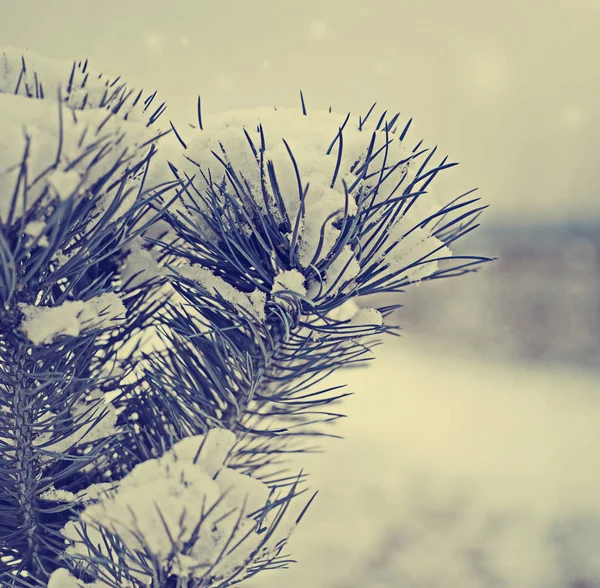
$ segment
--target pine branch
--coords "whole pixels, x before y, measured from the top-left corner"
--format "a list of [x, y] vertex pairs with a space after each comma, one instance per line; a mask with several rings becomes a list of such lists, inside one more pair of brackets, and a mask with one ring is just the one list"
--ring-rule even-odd
[[[369, 135], [362, 120], [363, 152], [350, 160], [350, 173], [340, 176], [345, 121], [328, 149], [331, 157], [336, 140], [340, 149], [333, 165], [333, 185], [339, 176], [344, 191], [339, 204], [330, 214], [321, 214], [318, 238], [312, 237], [314, 248], [303, 264], [299, 260], [299, 249], [308, 242], [299, 227], [305, 226], [310, 192], [288, 143], [282, 139], [293, 168], [285, 196], [272, 161], [267, 161], [263, 125], [257, 126], [258, 140], [255, 144], [246, 128], [242, 130], [249, 150], [230, 153], [222, 142], [212, 161], [187, 139], [185, 158], [195, 169], [194, 178], [171, 164], [173, 176], [190, 184], [182, 206], [166, 215], [181, 245], [163, 245], [163, 250], [182, 263], [171, 268], [173, 289], [202, 317], [196, 320], [181, 308], [170, 308], [166, 322], [172, 333], [165, 335], [166, 352], [150, 361], [149, 380], [158, 396], [183, 394], [184, 405], [207, 404], [214, 412], [187, 416], [189, 429], [173, 432], [174, 436], [203, 432], [212, 420], [229, 422], [228, 427], [246, 433], [248, 439], [262, 435], [274, 440], [264, 447], [264, 462], [252, 465], [252, 473], [268, 465], [270, 452], [280, 451], [283, 438], [305, 435], [299, 415], [338, 401], [340, 396], [317, 395], [299, 403], [297, 395], [314, 376], [363, 359], [370, 347], [359, 340], [361, 334], [379, 335], [393, 330], [377, 324], [359, 328], [328, 317], [349, 300], [367, 294], [397, 292], [409, 285], [465, 269], [460, 257], [453, 256], [447, 247], [473, 227], [473, 221], [484, 207], [473, 208], [478, 199], [464, 200], [469, 193], [442, 207], [418, 206], [427, 194], [425, 189], [439, 172], [454, 165], [445, 162], [427, 171], [426, 166], [435, 150], [417, 167], [417, 148], [390, 163], [393, 138], [390, 129], [398, 115], [388, 122], [383, 117]], [[275, 290], [279, 275], [294, 271], [300, 281], [296, 290]], [[285, 415], [300, 422], [274, 430], [265, 424], [276, 415], [279, 423]], [[231, 369], [200, 373], [198, 366], [222, 366], [225, 357]], [[325, 236], [336, 231], [336, 240], [325, 250]], [[179, 423], [186, 418], [179, 414], [169, 416], [169, 424]], [[224, 405], [217, 409], [212, 395], [216, 389]], [[488, 259], [472, 256], [470, 266], [480, 265]], [[269, 120], [274, 125], [283, 124], [275, 114]], [[289, 196], [295, 185], [298, 205]], [[232, 370], [238, 375], [234, 383], [230, 380]], [[437, 270], [438, 262], [445, 262], [447, 267]], [[325, 413], [324, 422], [337, 416]], [[197, 143], [204, 145], [208, 139], [198, 138]], [[225, 129], [221, 135], [233, 142]]]
[[[14, 95], [0, 94], [4, 106], [14, 109], [15, 119], [2, 121], [7, 141], [13, 132], [16, 146], [24, 145], [18, 161], [9, 168], [10, 159], [1, 161], [4, 173], [0, 187], [0, 429], [0, 503], [3, 515], [0, 525], [0, 578], [17, 586], [26, 577], [37, 583], [58, 567], [57, 553], [64, 551], [64, 539], [58, 531], [82, 508], [79, 493], [102, 479], [106, 470], [99, 467], [119, 444], [114, 407], [102, 401], [107, 393], [117, 388], [122, 372], [132, 368], [127, 362], [115, 363], [116, 345], [137, 330], [145, 328], [152, 313], [149, 289], [135, 296], [118, 296], [119, 268], [125, 258], [122, 246], [135, 235], [133, 227], [141, 211], [148, 209], [151, 199], [142, 197], [140, 180], [154, 154], [157, 134], [149, 129], [137, 133], [123, 149], [124, 130], [130, 130], [118, 113], [127, 100], [117, 91], [108, 96], [108, 86], [99, 98], [97, 84], [86, 93], [85, 80], [76, 88], [74, 65], [66, 89], [56, 86], [56, 101], [44, 99], [42, 79], [22, 58]], [[4, 85], [14, 72], [14, 56], [4, 52]], [[35, 80], [35, 95], [31, 91], [29, 80]], [[139, 312], [126, 314], [135, 305]], [[24, 121], [25, 135], [19, 126]]]
[[[327, 424], [343, 416], [330, 410], [346, 395], [328, 387], [319, 390], [319, 383], [335, 369], [365, 362], [376, 342], [372, 337], [395, 331], [382, 322], [395, 306], [368, 309], [335, 318], [350, 301], [365, 294], [396, 292], [412, 284], [465, 270], [464, 256], [454, 256], [447, 247], [471, 229], [482, 208], [472, 208], [478, 199], [465, 200], [467, 194], [444, 206], [420, 205], [418, 199], [428, 195], [424, 189], [438, 172], [452, 166], [444, 162], [428, 171], [423, 163], [415, 174], [416, 151], [389, 165], [390, 132], [382, 118], [368, 140], [366, 151], [351, 161], [350, 170], [341, 176], [342, 130], [336, 135], [341, 146], [334, 164], [332, 186], [338, 176], [343, 188], [336, 208], [318, 212], [318, 231], [307, 232], [311, 211], [309, 182], [304, 182], [290, 145], [283, 140], [293, 171], [287, 183], [277, 176], [276, 165], [265, 157], [265, 129], [257, 126], [258, 142], [253, 141], [247, 129], [235, 129], [246, 138], [250, 163], [239, 150], [230, 154], [222, 142], [212, 160], [188, 139], [181, 139], [187, 161], [197, 173], [186, 173], [170, 162], [172, 176], [187, 186], [176, 208], [169, 210], [164, 218], [174, 231], [172, 243], [149, 239], [169, 260], [163, 271], [177, 295], [177, 302], [168, 303], [161, 314], [160, 338], [163, 349], [144, 356], [145, 413], [137, 413], [139, 428], [132, 440], [149, 455], [159, 455], [179, 439], [203, 434], [219, 424], [237, 433], [240, 440], [228, 466], [278, 489], [286, 486], [290, 472], [284, 467], [291, 453], [312, 451], [311, 439], [329, 434]], [[470, 257], [471, 268], [485, 262], [487, 258]], [[198, 138], [200, 145], [217, 139]], [[125, 440], [121, 451], [130, 453]], [[295, 189], [296, 205], [289, 194]], [[383, 137], [385, 146], [376, 147]]]
[[394, 131], [400, 114], [358, 117], [308, 112], [302, 95], [302, 112], [260, 110], [203, 121], [198, 99], [198, 131], [190, 140], [170, 124], [166, 133], [154, 128], [166, 107], [119, 82], [88, 70], [87, 61], [60, 65], [31, 54], [18, 60], [11, 51], [3, 53], [0, 99], [27, 127], [1, 121], [21, 153], [5, 165], [0, 187], [0, 506], [6, 515], [0, 523], [0, 578], [10, 586], [209, 588], [232, 586], [264, 570], [286, 567], [290, 561], [283, 553], [288, 537], [310, 505], [305, 473], [288, 471], [289, 455], [317, 450], [320, 436], [336, 436], [330, 424], [343, 416], [338, 408], [347, 392], [326, 382], [333, 370], [365, 364], [383, 334], [397, 334], [384, 320], [398, 305], [361, 309], [354, 302], [363, 295], [400, 292], [414, 284], [476, 270], [488, 258], [453, 254], [448, 247], [475, 228], [483, 208], [469, 192], [446, 204], [432, 197], [429, 187], [438, 173], [457, 164], [445, 162], [427, 169], [436, 150], [406, 149], [407, 124], [399, 135]]

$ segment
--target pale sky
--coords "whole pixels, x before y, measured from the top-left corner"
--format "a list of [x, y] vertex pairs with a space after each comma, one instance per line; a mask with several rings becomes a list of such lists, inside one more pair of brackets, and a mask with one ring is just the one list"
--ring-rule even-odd
[[489, 221], [524, 215], [530, 219], [600, 219], [600, 104], [600, 0], [438, 0], [405, 2], [396, 0], [114, 0], [2, 0], [1, 42], [62, 59], [89, 58], [92, 67], [109, 75], [121, 74], [132, 86], [157, 89], [170, 105], [168, 115], [175, 121], [194, 121], [196, 95], [201, 94], [206, 115], [219, 110], [260, 106], [300, 107], [298, 89], [302, 88], [309, 109], [332, 107], [341, 112], [364, 113], [374, 101], [388, 110], [401, 111], [401, 122], [414, 118], [408, 138], [414, 145], [423, 138], [426, 146], [438, 145], [439, 160], [445, 155], [461, 164], [435, 185], [452, 197], [478, 186], [480, 196], [492, 204]]

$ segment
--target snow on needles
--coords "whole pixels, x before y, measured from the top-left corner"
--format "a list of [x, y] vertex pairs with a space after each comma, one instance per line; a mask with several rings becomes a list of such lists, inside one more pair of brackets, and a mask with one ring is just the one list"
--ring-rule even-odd
[[119, 296], [114, 293], [106, 293], [85, 301], [66, 301], [56, 307], [41, 307], [22, 303], [19, 305], [25, 316], [21, 324], [21, 328], [27, 335], [30, 341], [36, 345], [51, 343], [60, 335], [78, 336], [83, 329], [88, 327], [103, 328], [111, 326], [111, 321], [125, 317], [126, 310]]
[[386, 256], [380, 260], [386, 264], [392, 273], [403, 271], [404, 276], [412, 282], [418, 282], [423, 278], [431, 274], [437, 268], [437, 262], [431, 262], [432, 259], [444, 259], [452, 256], [451, 250], [442, 242], [425, 229], [406, 222], [406, 218], [402, 217], [392, 227], [390, 234], [390, 241], [396, 244]]
[[285, 291], [293, 292], [306, 297], [307, 291], [305, 285], [305, 276], [297, 270], [293, 269], [294, 270], [285, 270], [276, 275], [273, 286], [271, 290], [271, 294], [274, 294], [278, 292]]
[[38, 244], [43, 247], [48, 247], [48, 240], [47, 235], [43, 234], [46, 224], [42, 221], [30, 221], [24, 228], [24, 233], [33, 239], [32, 240], [38, 239]]
[[[184, 138], [187, 146], [184, 151], [174, 137], [166, 137], [158, 156], [174, 163], [182, 177], [193, 177], [193, 184], [200, 193], [247, 190], [260, 209], [280, 223], [282, 215], [273, 186], [268, 179], [267, 167], [272, 164], [283, 203], [292, 228], [287, 235], [288, 241], [293, 242], [293, 229], [298, 217], [298, 265], [294, 267], [300, 271], [327, 258], [331, 261], [325, 273], [323, 296], [335, 296], [343, 285], [357, 276], [362, 268], [354, 247], [347, 245], [332, 252], [341, 235], [340, 220], [355, 216], [361, 212], [357, 205], [358, 194], [376, 191], [374, 198], [369, 197], [369, 206], [397, 196], [416, 179], [418, 168], [413, 153], [395, 131], [378, 125], [376, 114], [365, 120], [332, 112], [310, 111], [305, 115], [298, 109], [257, 108], [252, 110], [237, 110], [204, 117], [203, 128]], [[444, 203], [437, 200], [428, 187], [427, 192], [405, 203], [405, 211], [389, 228], [385, 250], [389, 250], [411, 230], [439, 211]], [[400, 246], [386, 262], [390, 267], [390, 273], [402, 270], [444, 244], [429, 234], [419, 242], [419, 248]], [[152, 166], [149, 177], [153, 186], [173, 179], [166, 165]], [[372, 213], [369, 223], [386, 221], [383, 210]], [[198, 225], [205, 229], [202, 215], [188, 211]], [[236, 230], [227, 218], [222, 218], [226, 230]], [[365, 162], [372, 141], [371, 159], [367, 166]], [[434, 264], [426, 264], [427, 274], [435, 270]], [[415, 281], [424, 275], [413, 271], [411, 276]], [[226, 166], [232, 170], [239, 181], [234, 182]], [[315, 285], [307, 284], [309, 292], [316, 292]], [[252, 230], [249, 224], [241, 228], [247, 232]], [[346, 196], [343, 181], [347, 186], [350, 197]], [[305, 191], [306, 195], [303, 208], [301, 202]], [[340, 149], [339, 169], [336, 173]]]
[[[228, 468], [225, 463], [237, 439], [231, 431], [216, 428], [206, 434], [188, 437], [177, 443], [162, 456], [139, 464], [120, 482], [117, 489], [100, 496], [97, 503], [88, 505], [81, 515], [80, 520], [67, 523], [61, 532], [71, 543], [66, 552], [72, 555], [89, 555], [77, 532], [86, 524], [86, 531], [106, 556], [110, 555], [100, 532], [104, 530], [119, 534], [127, 549], [127, 558], [135, 570], [135, 550], [143, 553], [145, 548], [180, 577], [201, 579], [211, 577], [221, 580], [237, 573], [239, 579], [258, 553], [266, 557], [278, 542], [288, 537], [292, 526], [286, 524], [266, 542], [265, 535], [255, 532], [258, 524], [255, 517], [268, 503], [270, 489], [262, 482]], [[50, 579], [49, 588], [57, 588], [69, 585], [70, 576], [63, 571], [57, 570]], [[271, 510], [260, 525], [267, 528], [274, 520]], [[151, 579], [142, 573], [132, 572], [141, 583], [147, 582]], [[202, 521], [194, 539], [194, 527], [185, 521]], [[72, 583], [77, 587], [89, 585]], [[105, 584], [91, 584], [95, 587]]]
[[357, 311], [350, 319], [349, 325], [353, 327], [378, 326], [382, 326], [383, 322], [383, 318], [381, 314], [377, 309], [371, 308], [364, 308]]
[[[0, 220], [8, 218], [13, 194], [19, 180], [23, 158], [27, 154], [27, 183], [28, 201], [33, 202], [49, 188], [48, 196], [66, 199], [74, 193], [82, 194], [102, 177], [116, 169], [122, 174], [146, 157], [158, 130], [140, 123], [140, 117], [129, 116], [136, 109], [130, 104], [124, 104], [117, 114], [115, 109], [107, 110], [109, 95], [114, 97], [125, 91], [124, 85], [112, 87], [111, 81], [81, 66], [73, 71], [73, 63], [48, 59], [31, 52], [0, 46]], [[108, 194], [102, 194], [98, 204], [105, 210], [110, 203]], [[133, 203], [126, 200], [117, 216]], [[21, 214], [22, 199], [18, 199], [16, 214]], [[60, 86], [63, 96], [59, 104], [57, 91]]]
[[156, 260], [156, 252], [150, 252], [142, 247], [143, 241], [139, 236], [131, 241], [129, 248], [129, 253], [121, 269], [120, 275], [122, 282], [127, 284], [128, 288], [134, 288], [162, 275], [162, 271]]
[[183, 276], [196, 282], [212, 296], [217, 295], [238, 309], [243, 309], [259, 320], [264, 321], [266, 317], [265, 310], [266, 294], [257, 289], [249, 293], [242, 292], [208, 269], [196, 264], [192, 265], [186, 263], [174, 268]]

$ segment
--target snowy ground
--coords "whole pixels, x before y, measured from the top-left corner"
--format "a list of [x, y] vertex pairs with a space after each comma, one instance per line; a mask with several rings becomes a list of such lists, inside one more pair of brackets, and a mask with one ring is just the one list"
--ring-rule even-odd
[[302, 459], [320, 493], [288, 547], [298, 562], [289, 570], [266, 573], [244, 584], [250, 588], [382, 588], [386, 587], [429, 588], [589, 588], [600, 586], [600, 430], [600, 397], [597, 374], [511, 364], [488, 363], [448, 353], [448, 348], [419, 344], [411, 336], [379, 348], [377, 360], [368, 368], [339, 374], [335, 379], [347, 381], [357, 394], [347, 401], [346, 412], [350, 417], [337, 427], [346, 439], [328, 441], [326, 453]]

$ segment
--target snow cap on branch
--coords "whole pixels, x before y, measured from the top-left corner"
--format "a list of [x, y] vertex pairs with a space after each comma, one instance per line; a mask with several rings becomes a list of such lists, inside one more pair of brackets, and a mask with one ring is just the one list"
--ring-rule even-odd
[[25, 316], [20, 328], [25, 331], [30, 341], [36, 345], [52, 343], [57, 336], [64, 334], [72, 336], [78, 336], [84, 328], [105, 328], [111, 326], [111, 321], [124, 318], [126, 310], [119, 296], [114, 293], [106, 293], [85, 301], [66, 301], [55, 307], [42, 307], [20, 303], [19, 305]]
[[227, 302], [237, 308], [242, 309], [261, 321], [265, 321], [265, 310], [266, 294], [257, 289], [249, 293], [242, 292], [227, 282], [221, 277], [216, 275], [208, 269], [198, 265], [182, 264], [175, 268], [180, 274], [189, 279], [194, 281], [207, 291], [212, 296], [218, 296], [222, 298]]
[[[0, 220], [6, 222], [19, 181], [26, 183], [18, 189], [27, 191], [27, 199], [30, 204], [42, 196], [64, 200], [75, 193], [82, 195], [100, 179], [110, 174], [115, 180], [115, 170], [125, 174], [144, 160], [157, 136], [157, 129], [149, 126], [152, 115], [146, 116], [147, 122], [143, 120], [144, 103], [122, 83], [117, 83], [87, 69], [87, 64], [51, 60], [30, 52], [3, 46], [0, 50]], [[104, 193], [100, 203], [100, 210], [106, 210], [112, 201]], [[116, 214], [123, 214], [134, 201], [127, 201]], [[18, 197], [16, 215], [22, 214], [22, 199]], [[25, 157], [26, 175], [23, 174], [22, 165]]]
[[[397, 126], [398, 115], [346, 116], [332, 112], [258, 108], [216, 114], [206, 118], [191, 135], [166, 137], [159, 157], [173, 164], [152, 167], [148, 176], [155, 186], [176, 177], [191, 184], [173, 211], [173, 218], [182, 228], [180, 235], [196, 247], [199, 242], [211, 242], [207, 260], [212, 267], [215, 255], [230, 255], [231, 263], [222, 267], [228, 275], [244, 266], [240, 281], [272, 294], [285, 290], [301, 293], [326, 312], [350, 296], [399, 290], [402, 286], [423, 280], [438, 271], [438, 261], [453, 258], [448, 244], [467, 224], [476, 211], [460, 209], [470, 203], [453, 204], [440, 200], [428, 185], [440, 170], [455, 165], [444, 161], [435, 169], [425, 170], [432, 153], [422, 165], [416, 162], [428, 149], [408, 148], [405, 135], [410, 123], [399, 133]], [[305, 278], [292, 288], [284, 287], [280, 278], [292, 278], [287, 272], [297, 272]], [[445, 215], [459, 209], [465, 222], [448, 222]]]
[[[239, 178], [248, 183], [259, 207], [279, 218], [281, 212], [276, 205], [276, 197], [272, 185], [262, 177], [256, 154], [264, 138], [266, 146], [261, 156], [265, 163], [272, 162], [287, 214], [293, 222], [300, 210], [300, 192], [308, 186], [303, 220], [300, 229], [300, 264], [306, 268], [317, 251], [323, 224], [328, 223], [319, 258], [325, 258], [335, 243], [339, 230], [331, 224], [342, 217], [346, 208], [349, 215], [354, 215], [357, 210], [356, 201], [346, 198], [342, 180], [350, 187], [354, 184], [365, 158], [373, 132], [375, 136], [374, 152], [388, 143], [386, 156], [391, 163], [407, 161], [391, 173], [386, 186], [389, 195], [401, 175], [406, 174], [406, 184], [415, 176], [414, 166], [410, 162], [410, 152], [394, 133], [376, 129], [375, 118], [361, 124], [356, 116], [345, 124], [346, 115], [312, 110], [306, 117], [298, 109], [283, 109], [257, 108], [252, 110], [224, 112], [207, 117], [202, 131], [195, 133], [187, 143], [184, 161], [178, 153], [182, 149], [173, 137], [163, 145], [170, 160], [176, 161], [183, 172], [195, 177], [194, 184], [199, 191], [206, 191], [212, 184], [217, 185], [224, 181], [230, 181], [223, 163], [229, 163]], [[166, 165], [153, 170], [151, 174], [167, 174]], [[334, 173], [340, 148], [341, 154], [338, 174]], [[364, 179], [364, 184], [373, 184], [378, 178]], [[153, 184], [173, 178], [156, 177]], [[261, 186], [265, 188], [267, 195], [266, 204]], [[299, 187], [296, 165], [301, 179]], [[340, 134], [344, 144], [340, 147]], [[383, 189], [379, 197], [386, 196]]]
[[380, 312], [374, 308], [364, 308], [358, 310], [350, 319], [349, 325], [353, 327], [382, 326], [383, 322], [383, 318]]
[[305, 285], [305, 276], [299, 271], [295, 269], [290, 270], [285, 270], [280, 272], [275, 276], [275, 280], [270, 294], [274, 294], [278, 292], [285, 291], [293, 292], [306, 297], [307, 291]]
[[[241, 574], [257, 555], [265, 556], [274, 543], [266, 545], [258, 531], [256, 514], [265, 508], [270, 494], [269, 488], [262, 482], [228, 468], [225, 462], [237, 439], [232, 432], [222, 429], [211, 429], [207, 434], [188, 437], [177, 443], [162, 456], [139, 464], [119, 483], [117, 489], [100, 497], [98, 503], [89, 505], [81, 515], [80, 520], [67, 523], [62, 532], [73, 543], [66, 551], [72, 555], [89, 555], [79, 535], [83, 528], [108, 557], [102, 535], [103, 530], [119, 534], [127, 549], [127, 557], [134, 568], [134, 551], [147, 549], [166, 566], [170, 563], [176, 575], [198, 578], [225, 578], [235, 573]], [[273, 514], [266, 512], [261, 525], [269, 527]], [[149, 580], [143, 573], [131, 572], [141, 582]], [[65, 573], [56, 571], [55, 578], [66, 578]], [[194, 525], [201, 520], [198, 532], [194, 537]]]
[[56, 102], [60, 88], [62, 102], [72, 110], [96, 109], [109, 107], [127, 120], [147, 121], [150, 116], [144, 100], [136, 99], [137, 93], [133, 91], [118, 77], [112, 78], [90, 68], [86, 60], [72, 61], [49, 58], [27, 49], [22, 49], [9, 46], [0, 46], [0, 93], [11, 94], [29, 98], [43, 99]]

